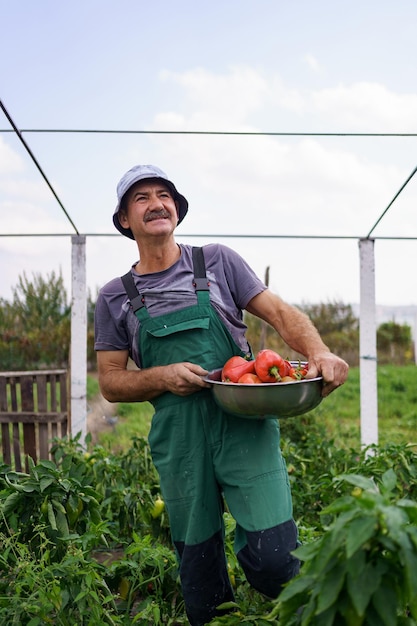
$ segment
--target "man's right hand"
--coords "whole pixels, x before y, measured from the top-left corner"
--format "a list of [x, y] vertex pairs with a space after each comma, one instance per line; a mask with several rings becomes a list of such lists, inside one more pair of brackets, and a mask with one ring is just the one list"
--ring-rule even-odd
[[187, 396], [203, 388], [210, 388], [210, 384], [204, 381], [203, 377], [207, 375], [208, 371], [195, 364], [187, 362], [183, 362], [165, 366], [164, 367], [164, 376], [168, 391], [181, 396]]
[[149, 401], [167, 391], [180, 396], [186, 396], [204, 388], [210, 388], [210, 384], [204, 382], [203, 377], [209, 372], [196, 364], [188, 362], [183, 362], [141, 369], [128, 369], [128, 351], [98, 351], [97, 356], [99, 382], [102, 395], [110, 402], [134, 402]]

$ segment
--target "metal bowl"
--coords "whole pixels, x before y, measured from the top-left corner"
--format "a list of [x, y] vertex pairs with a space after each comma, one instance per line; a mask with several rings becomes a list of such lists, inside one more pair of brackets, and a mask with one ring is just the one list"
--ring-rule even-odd
[[[322, 400], [322, 389], [323, 381], [322, 377], [290, 382], [253, 384], [228, 383], [220, 381], [222, 369], [220, 368], [209, 373], [204, 380], [212, 385], [212, 393], [217, 404], [226, 412], [243, 418], [284, 418], [297, 416], [307, 413], [319, 405]], [[294, 365], [298, 365], [297, 361]]]

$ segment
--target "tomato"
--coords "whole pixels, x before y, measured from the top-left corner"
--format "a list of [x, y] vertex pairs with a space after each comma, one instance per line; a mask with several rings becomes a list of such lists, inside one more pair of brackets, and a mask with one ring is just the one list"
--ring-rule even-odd
[[239, 356], [233, 356], [227, 361], [223, 367], [221, 376], [222, 382], [228, 382], [237, 383], [239, 379], [243, 374], [248, 373], [254, 373], [255, 371], [254, 365], [255, 361], [253, 360], [249, 361]]
[[262, 382], [279, 382], [283, 376], [286, 376], [288, 371], [288, 362], [275, 351], [268, 349], [264, 349], [259, 352], [255, 360], [255, 371]]
[[245, 373], [244, 375], [239, 378], [238, 383], [241, 384], [262, 384], [261, 380], [256, 374], [252, 373]]

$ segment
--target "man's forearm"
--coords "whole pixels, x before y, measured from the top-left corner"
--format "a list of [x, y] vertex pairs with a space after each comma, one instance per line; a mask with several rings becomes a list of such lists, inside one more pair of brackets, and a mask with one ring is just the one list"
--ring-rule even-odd
[[308, 316], [299, 309], [286, 303], [280, 298], [274, 294], [269, 290], [265, 290], [252, 299], [247, 307], [248, 311], [269, 323], [291, 348], [308, 358], [314, 354], [325, 352], [330, 352], [328, 348], [323, 342], [317, 330]]
[[139, 402], [151, 400], [167, 390], [164, 381], [163, 367], [153, 367], [140, 370], [110, 370], [103, 374], [99, 374], [99, 382], [101, 391], [104, 397], [110, 402]]
[[314, 354], [330, 351], [321, 338], [317, 330], [309, 318], [303, 312], [296, 308], [288, 306], [280, 313], [281, 320], [275, 329], [279, 332], [285, 342], [293, 349], [308, 358]]

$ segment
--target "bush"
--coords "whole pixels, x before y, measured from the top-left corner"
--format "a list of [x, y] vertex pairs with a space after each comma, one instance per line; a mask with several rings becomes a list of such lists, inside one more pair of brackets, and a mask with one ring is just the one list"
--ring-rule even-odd
[[394, 626], [401, 624], [411, 626], [417, 624], [417, 503], [407, 499], [399, 499], [395, 496], [398, 489], [395, 472], [391, 469], [383, 474], [378, 482], [359, 475], [344, 475], [335, 479], [355, 486], [350, 494], [338, 499], [324, 510], [323, 514], [335, 516], [334, 520], [320, 539], [294, 551], [303, 563], [300, 574], [288, 584], [280, 596], [278, 604], [279, 626]]

